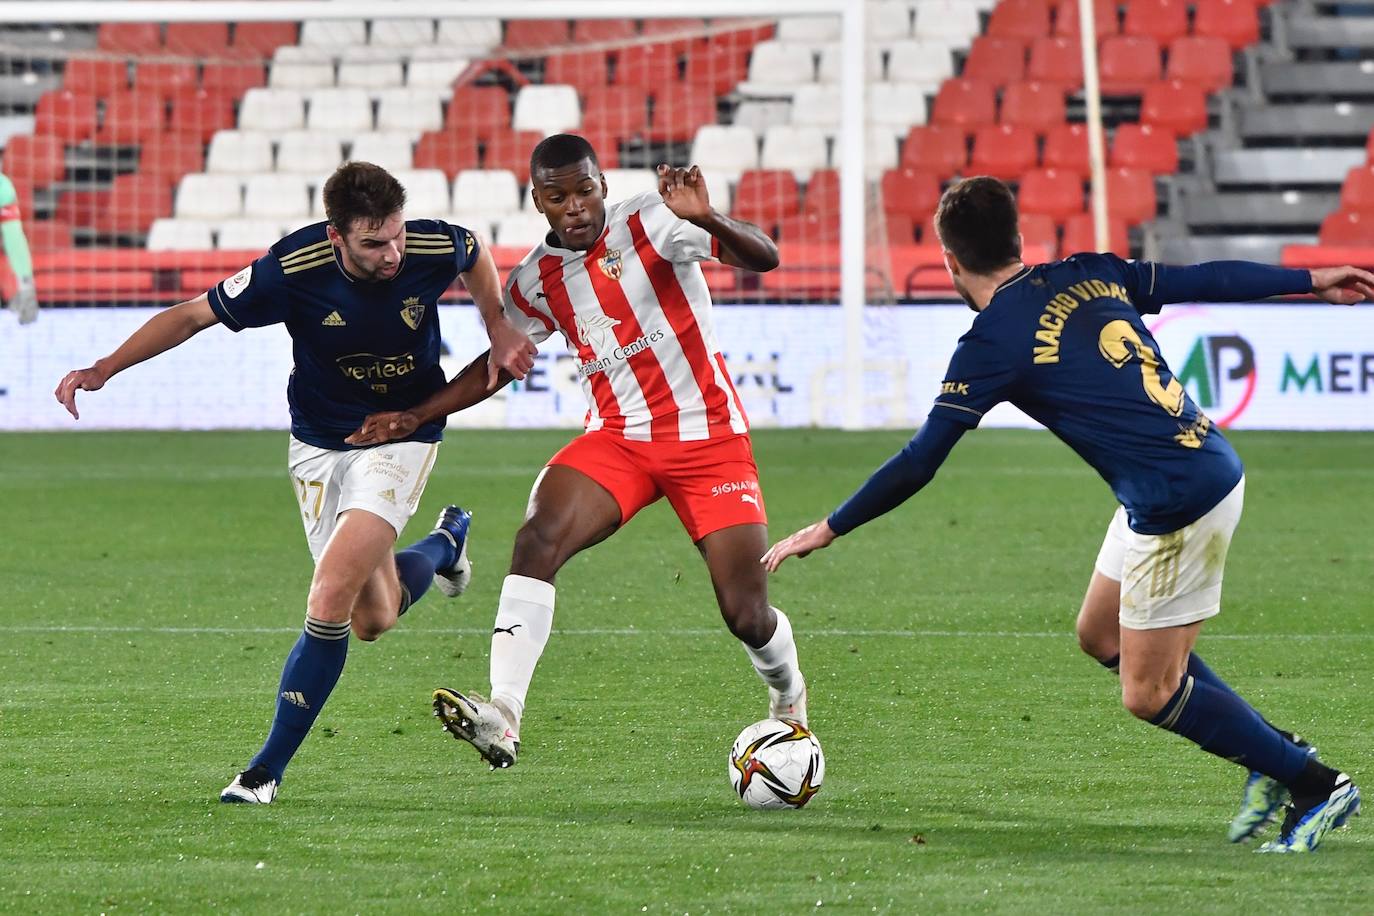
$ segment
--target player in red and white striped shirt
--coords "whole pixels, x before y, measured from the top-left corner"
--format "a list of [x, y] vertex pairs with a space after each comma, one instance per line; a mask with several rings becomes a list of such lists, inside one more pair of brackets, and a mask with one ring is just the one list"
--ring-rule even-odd
[[[553, 457], [536, 481], [500, 599], [491, 648], [491, 702], [443, 688], [435, 692], [435, 710], [452, 733], [472, 743], [494, 768], [514, 764], [528, 686], [551, 629], [557, 572], [573, 555], [611, 535], [641, 509], [665, 495], [706, 560], [723, 617], [770, 689], [770, 715], [806, 721], [805, 689], [788, 618], [768, 603], [766, 577], [758, 561], [767, 547], [766, 518], [745, 415], [718, 347], [711, 321], [711, 299], [698, 262], [711, 259], [755, 271], [771, 270], [779, 263], [775, 244], [757, 226], [716, 213], [699, 170], [659, 166], [659, 189], [606, 207], [607, 186], [589, 142], [565, 133], [542, 140], [531, 155], [532, 199], [553, 230], [508, 277], [506, 307], [508, 318], [538, 343], [559, 331], [576, 357], [589, 408], [585, 432]], [[488, 395], [484, 354], [429, 401], [404, 414], [374, 414], [355, 435], [354, 442], [386, 441], [416, 424], [473, 405]]]

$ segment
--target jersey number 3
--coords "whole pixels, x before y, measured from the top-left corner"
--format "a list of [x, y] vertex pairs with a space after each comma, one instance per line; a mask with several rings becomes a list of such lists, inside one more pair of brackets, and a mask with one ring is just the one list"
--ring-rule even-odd
[[1133, 326], [1126, 320], [1117, 319], [1106, 324], [1100, 333], [1099, 348], [1101, 355], [1116, 368], [1121, 369], [1134, 359], [1140, 362], [1143, 387], [1149, 399], [1174, 417], [1179, 417], [1183, 412], [1185, 394], [1183, 386], [1175, 379], [1171, 378], [1166, 386], [1159, 376], [1160, 362], [1153, 349], [1144, 343]]

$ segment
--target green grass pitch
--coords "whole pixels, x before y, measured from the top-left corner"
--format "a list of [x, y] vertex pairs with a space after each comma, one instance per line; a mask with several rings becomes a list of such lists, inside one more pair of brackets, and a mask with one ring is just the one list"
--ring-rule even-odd
[[[1242, 772], [1126, 715], [1114, 680], [1075, 648], [1073, 619], [1114, 504], [1104, 484], [1063, 446], [1043, 432], [982, 431], [965, 438], [925, 494], [810, 559], [789, 562], [772, 582], [773, 600], [791, 614], [811, 687], [811, 721], [827, 752], [826, 786], [804, 812], [750, 812], [730, 794], [725, 757], [737, 730], [765, 714], [765, 692], [719, 621], [701, 561], [662, 502], [617, 536], [573, 561], [560, 577], [556, 628], [532, 688], [519, 766], [494, 774], [429, 716], [429, 692], [437, 685], [484, 690], [494, 604], [533, 475], [569, 432], [455, 432], [445, 446], [410, 534], [421, 534], [448, 500], [474, 508], [474, 587], [456, 602], [433, 593], [377, 644], [353, 643], [342, 680], [271, 808], [219, 805], [217, 793], [264, 737], [281, 664], [303, 618], [310, 563], [285, 470], [283, 433], [12, 435], [0, 437], [0, 582], [0, 912], [515, 912], [522, 913], [1367, 912], [1374, 897], [1374, 825], [1355, 820], [1311, 857], [1263, 857], [1224, 841]], [[1328, 760], [1369, 781], [1374, 635], [1371, 434], [1234, 434], [1248, 468], [1248, 505], [1230, 557], [1223, 614], [1205, 628], [1198, 651], [1272, 720], [1311, 736]], [[775, 538], [826, 513], [906, 438], [901, 432], [760, 431], [755, 438]]]

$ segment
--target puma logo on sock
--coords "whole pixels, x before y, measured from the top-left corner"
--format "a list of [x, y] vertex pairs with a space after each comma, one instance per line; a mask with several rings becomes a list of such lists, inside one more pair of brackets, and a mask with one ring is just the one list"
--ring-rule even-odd
[[493, 635], [500, 633], [505, 633], [509, 635], [514, 635], [514, 630], [519, 627], [524, 626], [521, 624], [515, 624], [508, 628], [494, 627], [493, 630]]

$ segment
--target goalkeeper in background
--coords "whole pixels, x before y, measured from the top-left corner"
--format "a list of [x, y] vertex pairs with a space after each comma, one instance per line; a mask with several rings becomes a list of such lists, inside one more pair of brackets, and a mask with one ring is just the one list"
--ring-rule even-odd
[[15, 312], [20, 324], [29, 324], [36, 320], [38, 313], [38, 303], [33, 275], [32, 261], [27, 240], [23, 232], [16, 191], [9, 177], [0, 172], [0, 237], [3, 241], [4, 253], [18, 281], [18, 290], [15, 296], [6, 303], [6, 307]]

